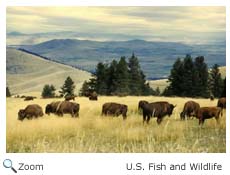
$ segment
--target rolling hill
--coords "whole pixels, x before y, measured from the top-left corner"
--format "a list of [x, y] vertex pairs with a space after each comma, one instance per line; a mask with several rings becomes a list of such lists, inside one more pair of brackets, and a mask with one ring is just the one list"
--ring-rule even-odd
[[8, 85], [12, 94], [19, 94], [31, 92], [41, 92], [45, 84], [53, 84], [57, 90], [62, 86], [67, 76], [71, 77], [75, 83], [76, 87], [76, 91], [78, 91], [84, 81], [89, 79], [92, 76], [88, 72], [76, 69], [69, 66], [64, 65], [52, 62], [52, 61], [45, 60], [37, 56], [32, 55], [12, 48], [7, 48], [6, 55], [6, 61], [7, 87]]
[[205, 61], [211, 68], [214, 64], [218, 64], [221, 66], [225, 66], [226, 62], [225, 42], [219, 42], [207, 44], [199, 45], [194, 44], [192, 45], [175, 42], [156, 42], [141, 40], [117, 41], [105, 41], [103, 42], [87, 40], [67, 39], [55, 39], [37, 44], [31, 45], [24, 45], [19, 47], [26, 50], [54, 60], [60, 62], [70, 65], [75, 66], [88, 71], [92, 73], [95, 69], [96, 64], [100, 61], [109, 63], [112, 59], [118, 59], [122, 56], [126, 56], [127, 59], [132, 55], [133, 51], [139, 59], [140, 64], [144, 72], [148, 79], [159, 79], [167, 77], [173, 64], [178, 57], [183, 58], [186, 54], [190, 54], [192, 57], [201, 56], [201, 55], [205, 57]]

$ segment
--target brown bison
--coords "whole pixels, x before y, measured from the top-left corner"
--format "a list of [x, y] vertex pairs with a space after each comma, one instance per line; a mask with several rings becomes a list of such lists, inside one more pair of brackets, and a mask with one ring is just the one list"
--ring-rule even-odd
[[123, 104], [113, 103], [114, 102], [110, 102], [103, 104], [102, 109], [102, 115], [113, 115], [118, 117], [121, 113], [122, 115], [124, 120], [125, 118], [126, 120], [127, 116], [128, 106]]
[[75, 101], [75, 97], [77, 96], [73, 95], [67, 95], [69, 96], [65, 96], [65, 101], [70, 101], [71, 100]]
[[155, 117], [157, 118], [157, 122], [159, 125], [162, 121], [164, 117], [164, 116], [168, 115], [170, 117], [176, 105], [171, 104], [165, 101], [159, 101], [161, 102], [156, 102], [152, 103], [144, 104], [142, 108], [143, 110], [143, 124], [146, 120], [147, 123], [149, 123], [151, 117]]
[[45, 112], [46, 114], [50, 115], [50, 113], [56, 113], [57, 109], [58, 109], [60, 104], [61, 104], [61, 101], [57, 101], [53, 102], [49, 104], [46, 105]]
[[186, 119], [185, 118], [185, 116], [189, 117], [189, 119], [192, 115], [193, 116], [197, 117], [198, 109], [199, 111], [200, 106], [199, 104], [193, 101], [189, 101], [185, 103], [183, 110], [180, 114], [181, 121], [182, 120]]
[[59, 116], [63, 116], [63, 114], [71, 114], [72, 117], [78, 117], [79, 115], [79, 113], [80, 105], [77, 103], [66, 101], [64, 101], [60, 103], [57, 108], [56, 113]]
[[97, 101], [98, 100], [97, 93], [95, 92], [91, 93], [90, 92], [89, 99], [89, 100], [93, 100]]
[[30, 104], [32, 105], [28, 105], [25, 109], [20, 109], [18, 113], [18, 120], [19, 120], [23, 121], [25, 118], [30, 119], [34, 118], [32, 117], [38, 118], [36, 117], [40, 117], [44, 115], [42, 109], [42, 107], [36, 104]]
[[217, 107], [219, 107], [223, 109], [223, 108], [226, 109], [226, 99], [227, 98], [223, 97], [219, 99], [217, 105]]
[[198, 114], [197, 118], [199, 119], [199, 126], [200, 124], [204, 125], [203, 124], [206, 119], [209, 119], [215, 117], [215, 118], [218, 123], [219, 119], [219, 115], [221, 114], [222, 116], [222, 109], [219, 107], [202, 107], [198, 110]]
[[33, 100], [37, 97], [30, 96], [26, 96], [24, 99], [24, 101], [28, 101]]

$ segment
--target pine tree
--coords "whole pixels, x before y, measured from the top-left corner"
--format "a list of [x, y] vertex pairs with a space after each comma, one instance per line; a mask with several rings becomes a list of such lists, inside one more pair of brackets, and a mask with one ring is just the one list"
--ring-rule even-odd
[[117, 86], [116, 91], [115, 93], [119, 95], [126, 95], [130, 94], [129, 83], [129, 75], [127, 61], [126, 63], [125, 57], [121, 57], [121, 58], [117, 66]]
[[60, 93], [62, 97], [65, 96], [69, 96], [74, 95], [74, 91], [75, 87], [73, 80], [68, 76], [63, 85], [61, 88], [62, 89], [58, 92]]
[[183, 61], [182, 62], [180, 58], [178, 58], [173, 65], [173, 68], [171, 69], [171, 73], [168, 79], [168, 82], [171, 84], [165, 89], [163, 94], [168, 96], [172, 95], [176, 95], [181, 96], [184, 91], [184, 87], [183, 83], [184, 79], [183, 74], [184, 74]]
[[138, 59], [134, 54], [134, 52], [131, 57], [130, 59], [129, 57], [129, 62], [128, 64], [129, 68], [130, 80], [130, 84], [129, 82], [130, 87], [131, 95], [141, 95], [143, 91], [143, 84], [145, 83], [145, 79], [142, 76], [142, 74]]
[[80, 90], [79, 94], [80, 96], [84, 96], [88, 97], [92, 92], [96, 92], [96, 80], [94, 77], [92, 78], [88, 81], [84, 81], [84, 82], [81, 89]]
[[204, 97], [208, 97], [207, 82], [208, 84], [208, 69], [207, 65], [204, 61], [204, 57], [202, 56], [200, 56], [195, 58], [194, 67], [194, 76], [193, 85], [195, 92], [196, 96]]
[[108, 95], [112, 95], [116, 90], [118, 85], [118, 79], [117, 70], [118, 64], [116, 60], [113, 60], [110, 65], [109, 69], [108, 70], [108, 83], [107, 81], [108, 87]]
[[51, 98], [55, 96], [55, 90], [56, 90], [54, 86], [52, 85], [48, 85], [48, 84], [44, 86], [43, 89], [42, 94], [41, 94], [43, 98]]
[[214, 65], [213, 66], [210, 72], [209, 79], [209, 86], [210, 94], [211, 92], [214, 96], [215, 97], [220, 97], [222, 93], [223, 89], [223, 81], [221, 77], [221, 74], [219, 70], [219, 66], [216, 64]]
[[99, 62], [97, 66], [95, 74], [96, 78], [97, 85], [96, 90], [97, 88], [97, 93], [104, 95], [106, 95], [108, 90], [107, 80], [108, 76], [107, 78], [108, 74], [107, 76], [108, 70], [108, 65], [104, 64], [100, 62]]
[[183, 90], [181, 95], [184, 96], [194, 97], [195, 95], [193, 81], [194, 83], [194, 66], [193, 61], [190, 55], [186, 55], [185, 59], [184, 60], [183, 70], [182, 79], [182, 83], [183, 87], [182, 85]]
[[11, 97], [11, 94], [9, 88], [10, 87], [6, 87], [6, 97]]

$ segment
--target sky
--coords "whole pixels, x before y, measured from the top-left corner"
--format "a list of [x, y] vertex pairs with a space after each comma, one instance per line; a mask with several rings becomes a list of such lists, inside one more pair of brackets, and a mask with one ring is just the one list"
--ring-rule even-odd
[[225, 41], [225, 7], [144, 7], [66, 7], [7, 7], [7, 33], [12, 32], [19, 32], [27, 34], [54, 32], [74, 32], [79, 39], [85, 39], [101, 41], [141, 39], [151, 41], [166, 41], [191, 43], [210, 42], [221, 42]]

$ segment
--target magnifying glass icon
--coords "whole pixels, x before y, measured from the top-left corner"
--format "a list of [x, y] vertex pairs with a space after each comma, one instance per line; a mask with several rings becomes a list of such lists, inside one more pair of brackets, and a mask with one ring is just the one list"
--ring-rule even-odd
[[18, 172], [13, 168], [12, 163], [13, 162], [9, 159], [5, 159], [3, 162], [3, 166], [6, 168], [10, 168], [16, 173]]

